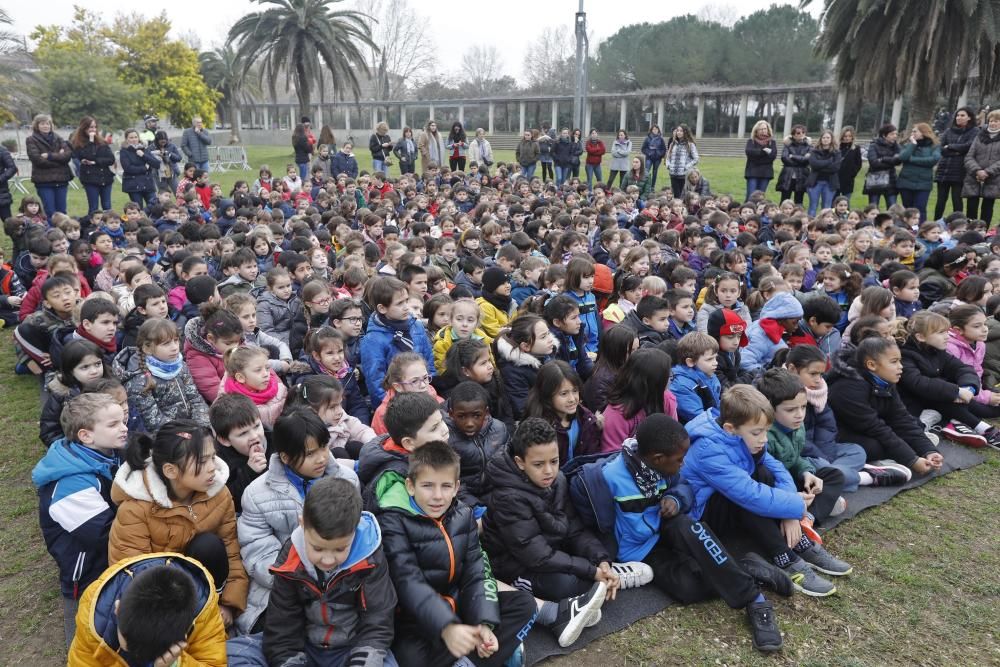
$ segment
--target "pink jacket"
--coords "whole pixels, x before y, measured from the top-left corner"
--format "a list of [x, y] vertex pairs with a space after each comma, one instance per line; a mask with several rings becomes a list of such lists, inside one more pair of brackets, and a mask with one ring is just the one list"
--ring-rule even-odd
[[337, 448], [344, 448], [348, 442], [352, 441], [366, 443], [376, 438], [376, 434], [370, 427], [351, 415], [344, 411], [339, 423], [328, 427], [330, 435], [329, 447], [332, 449]]
[[219, 392], [220, 381], [225, 373], [223, 357], [217, 354], [210, 354], [200, 350], [189, 340], [184, 343], [183, 357], [187, 364], [196, 386], [204, 399], [210, 405], [214, 402]]
[[[277, 418], [280, 417], [285, 405], [288, 393], [288, 388], [279, 378], [277, 394], [267, 402], [263, 404], [256, 404], [262, 425], [268, 430], [272, 429]], [[221, 395], [227, 393], [225, 389], [225, 384], [228, 377], [225, 373], [218, 383], [217, 388], [217, 395]], [[271, 374], [275, 373], [272, 369]]]
[[[609, 453], [619, 451], [622, 447], [623, 442], [627, 439], [633, 437], [638, 426], [646, 417], [645, 410], [641, 410], [630, 419], [626, 419], [621, 410], [621, 406], [609, 404], [604, 412], [604, 426], [601, 447], [601, 453]], [[677, 420], [677, 403], [676, 398], [668, 388], [663, 394], [664, 408], [662, 412]]]
[[[976, 343], [975, 347], [959, 333], [951, 329], [948, 335], [947, 352], [974, 369], [978, 377], [982, 380], [983, 372], [983, 362], [986, 350], [986, 343]], [[982, 389], [975, 395], [975, 401], [984, 404], [989, 404], [993, 391]]]
[[177, 285], [169, 291], [167, 298], [168, 304], [178, 311], [180, 311], [188, 301], [186, 294], [186, 287], [183, 285]]

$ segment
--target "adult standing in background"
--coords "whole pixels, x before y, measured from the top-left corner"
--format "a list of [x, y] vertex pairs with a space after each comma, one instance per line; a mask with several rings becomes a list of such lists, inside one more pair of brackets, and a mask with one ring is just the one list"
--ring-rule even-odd
[[154, 114], [147, 114], [144, 118], [144, 128], [139, 135], [141, 141], [147, 145], [151, 145], [155, 140], [155, 135], [158, 129], [158, 117]]
[[869, 170], [866, 176], [863, 192], [869, 196], [869, 205], [878, 205], [881, 197], [885, 198], [886, 206], [890, 207], [895, 204], [898, 194], [896, 183], [896, 173], [895, 166], [901, 163], [899, 156], [900, 148], [897, 141], [898, 133], [896, 126], [890, 123], [881, 127], [876, 138], [868, 147], [868, 158]]
[[851, 126], [846, 126], [842, 129], [839, 139], [839, 150], [841, 158], [838, 180], [839, 186], [834, 196], [846, 196], [849, 201], [853, 192], [856, 178], [862, 167], [862, 157], [860, 147], [856, 145], [855, 129]]
[[[651, 174], [651, 181], [655, 187], [659, 167], [667, 152], [666, 144], [662, 136], [661, 130], [658, 125], [652, 124], [646, 137], [639, 151], [645, 156], [645, 171]], [[678, 196], [675, 191], [675, 196]]]
[[321, 129], [319, 138], [318, 145], [325, 145], [329, 147], [331, 154], [336, 152], [336, 143], [335, 136], [330, 126], [324, 124]]
[[408, 126], [403, 128], [402, 137], [393, 147], [392, 151], [399, 161], [400, 174], [414, 174], [416, 159], [418, 154], [417, 147], [417, 143], [414, 138], [412, 129]]
[[143, 207], [152, 205], [156, 201], [157, 183], [157, 174], [161, 164], [160, 160], [153, 154], [149, 147], [140, 142], [138, 132], [132, 129], [125, 132], [125, 145], [120, 152], [119, 157], [123, 172], [122, 188], [132, 201]]
[[71, 137], [71, 144], [73, 148], [73, 156], [79, 163], [79, 178], [84, 187], [88, 205], [88, 216], [98, 210], [107, 210], [112, 208], [112, 188], [115, 178], [113, 168], [115, 164], [115, 157], [111, 148], [100, 134], [97, 121], [92, 117], [84, 115], [78, 128]]
[[475, 132], [475, 137], [470, 144], [468, 154], [470, 162], [476, 162], [481, 173], [489, 174], [489, 170], [494, 162], [493, 154], [491, 144], [485, 137], [485, 130], [482, 128], [477, 128]]
[[183, 159], [180, 149], [171, 141], [165, 130], [157, 130], [152, 143], [146, 145], [149, 150], [161, 163], [158, 174], [158, 189], [170, 192], [176, 192], [181, 168], [180, 164]]
[[455, 121], [449, 133], [446, 143], [446, 148], [449, 158], [449, 168], [453, 171], [464, 171], [466, 166], [468, 142], [464, 128], [461, 122]]
[[67, 210], [67, 196], [68, 184], [74, 178], [69, 164], [72, 157], [72, 148], [69, 143], [54, 132], [52, 118], [47, 114], [39, 114], [33, 119], [32, 133], [25, 141], [25, 148], [32, 166], [32, 174], [31, 179], [41, 200], [46, 217], [50, 221], [53, 214], [57, 212], [66, 214]]
[[623, 181], [626, 173], [631, 168], [630, 159], [630, 155], [632, 151], [632, 143], [625, 129], [622, 128], [618, 130], [616, 138], [612, 145], [611, 152], [612, 157], [609, 168], [610, 172], [609, 178], [607, 184], [608, 188], [612, 187], [615, 181], [616, 176], [620, 176], [620, 183]]
[[606, 152], [606, 147], [604, 143], [600, 138], [596, 129], [592, 128], [589, 134], [589, 138], [585, 146], [587, 155], [585, 163], [588, 190], [593, 190], [593, 180], [595, 176], [599, 183], [603, 180], [602, 167], [602, 159]]
[[771, 127], [767, 121], [759, 120], [754, 125], [751, 131], [751, 138], [746, 142], [745, 152], [747, 156], [744, 175], [747, 185], [745, 201], [749, 201], [752, 193], [756, 191], [767, 192], [769, 183], [774, 177], [773, 161], [778, 157], [776, 145]]
[[580, 159], [584, 152], [584, 143], [582, 137], [582, 130], [579, 128], [574, 128], [571, 135], [573, 146], [570, 171], [573, 178], [579, 178], [580, 170]]
[[11, 216], [11, 207], [13, 200], [12, 195], [9, 189], [9, 181], [19, 172], [11, 154], [6, 148], [0, 146], [0, 220], [4, 221]]
[[441, 134], [438, 129], [437, 123], [431, 119], [426, 124], [423, 132], [418, 140], [418, 148], [421, 158], [421, 170], [427, 171], [430, 163], [434, 163], [440, 168], [443, 164], [446, 156], [444, 138]]
[[194, 163], [198, 169], [209, 172], [209, 159], [208, 146], [212, 144], [212, 139], [209, 133], [204, 128], [201, 116], [194, 116], [192, 120], [192, 127], [185, 129], [182, 135], [181, 148], [189, 161]]
[[392, 153], [393, 143], [390, 138], [388, 124], [383, 121], [377, 123], [371, 136], [369, 142], [369, 148], [372, 158], [372, 168], [373, 172], [381, 172], [388, 177], [388, 168], [387, 161]]
[[966, 173], [962, 195], [968, 198], [966, 214], [970, 219], [978, 218], [991, 223], [995, 201], [1000, 195], [1000, 109], [988, 112], [986, 126], [981, 129], [971, 145], [964, 162]]
[[925, 123], [918, 123], [911, 129], [910, 138], [901, 149], [899, 156], [902, 164], [897, 180], [897, 186], [904, 207], [912, 207], [919, 210], [921, 223], [927, 220], [926, 208], [933, 185], [933, 171], [941, 156], [938, 140], [929, 124]]
[[314, 151], [314, 147], [316, 141], [310, 130], [310, 118], [303, 116], [300, 123], [293, 130], [291, 141], [294, 152], [294, 161], [298, 168], [299, 172], [300, 180], [304, 183], [309, 176], [308, 172]]
[[940, 136], [941, 156], [935, 176], [937, 184], [937, 198], [934, 215], [935, 220], [942, 219], [950, 195], [953, 211], [960, 213], [964, 211], [962, 199], [962, 188], [966, 173], [964, 163], [965, 157], [978, 133], [978, 128], [975, 114], [971, 107], [965, 106], [956, 111], [950, 125]]
[[556, 186], [562, 186], [569, 176], [573, 154], [573, 144], [569, 128], [561, 128], [561, 130], [557, 140], [552, 150], [552, 154], [555, 168]]
[[[670, 176], [671, 189], [675, 197], [682, 197], [687, 175], [697, 166], [700, 159], [694, 139], [689, 127], [685, 124], [679, 124], [672, 132], [665, 156], [667, 169]], [[656, 170], [654, 167], [651, 184], [651, 188], [655, 190]]]
[[540, 131], [536, 137], [533, 133], [533, 139], [539, 144], [539, 160], [541, 164], [542, 171], [541, 178], [544, 183], [553, 180], [555, 176], [553, 168], [554, 164], [554, 160], [552, 153], [556, 139], [555, 134], [555, 129], [550, 127], [549, 123], [543, 123]]

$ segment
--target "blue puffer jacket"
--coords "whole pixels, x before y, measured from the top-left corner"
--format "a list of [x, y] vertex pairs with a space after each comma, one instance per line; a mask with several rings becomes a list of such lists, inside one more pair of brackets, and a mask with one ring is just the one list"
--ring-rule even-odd
[[[389, 363], [401, 350], [393, 343], [394, 331], [381, 322], [378, 317], [373, 316], [369, 320], [367, 332], [361, 341], [361, 369], [370, 393], [372, 409], [377, 408], [384, 398], [385, 390], [382, 385]], [[410, 315], [408, 322], [408, 336], [413, 343], [413, 350], [425, 357], [428, 375], [435, 376], [435, 368], [432, 348], [424, 326]]]
[[590, 353], [596, 354], [598, 350], [598, 344], [600, 328], [600, 320], [595, 297], [591, 291], [580, 295], [568, 289], [564, 294], [575, 299], [579, 305], [580, 309], [580, 318], [582, 323], [586, 328], [586, 350]]
[[673, 367], [670, 383], [670, 389], [677, 399], [677, 405], [678, 419], [683, 423], [689, 422], [710, 408], [718, 408], [721, 394], [721, 383], [717, 375], [709, 376], [695, 367], [690, 367], [684, 364], [680, 364]]
[[664, 497], [674, 498], [681, 515], [689, 512], [694, 504], [694, 495], [690, 484], [679, 474], [666, 478], [660, 477], [657, 482], [657, 497], [648, 499], [641, 494], [628, 465], [627, 450], [634, 450], [636, 439], [628, 439], [623, 445], [623, 454], [607, 462], [602, 469], [603, 476], [615, 500], [615, 535], [619, 546], [617, 560], [624, 561], [642, 560], [652, 549], [659, 539], [660, 520], [660, 500]]
[[79, 444], [60, 439], [54, 442], [32, 472], [32, 481], [38, 490], [40, 524], [47, 548], [59, 567], [60, 585], [62, 596], [69, 599], [78, 599], [86, 587], [96, 580], [108, 565], [108, 539], [110, 528], [115, 516], [115, 506], [111, 500], [111, 487], [119, 461]]
[[[757, 457], [753, 457], [741, 437], [727, 433], [717, 422], [719, 414], [715, 409], [701, 414], [685, 427], [692, 439], [680, 474], [689, 482], [694, 494], [694, 505], [689, 513], [692, 518], [700, 519], [712, 494], [718, 491], [736, 504], [759, 516], [777, 519], [801, 518], [805, 511], [804, 501], [798, 494], [794, 482], [782, 463], [769, 454], [765, 448]], [[760, 462], [773, 474], [775, 486], [771, 487], [758, 482], [751, 478]]]
[[662, 135], [658, 134], [654, 135], [650, 133], [644, 140], [640, 151], [649, 161], [656, 162], [662, 160], [665, 156], [667, 151], [666, 144]]

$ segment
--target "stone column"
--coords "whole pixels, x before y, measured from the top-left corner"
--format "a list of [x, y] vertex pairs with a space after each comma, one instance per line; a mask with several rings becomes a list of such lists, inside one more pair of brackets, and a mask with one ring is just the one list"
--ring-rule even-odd
[[695, 136], [701, 138], [703, 134], [704, 130], [705, 100], [704, 96], [700, 95], [696, 99], [696, 107], [697, 111]]
[[559, 124], [558, 117], [558, 108], [559, 104], [557, 100], [553, 100], [551, 104], [551, 125], [557, 132], [559, 131], [558, 124]]
[[746, 116], [748, 104], [748, 95], [743, 93], [740, 97], [738, 115], [738, 122], [737, 137], [742, 139], [745, 138], [746, 130]]
[[371, 108], [371, 126], [373, 133], [375, 125], [378, 123], [378, 110], [377, 106], [373, 104]]
[[967, 105], [969, 92], [969, 85], [970, 84], [966, 83], [962, 90], [958, 99], [956, 108], [960, 108]]
[[835, 141], [839, 136], [843, 126], [843, 119], [846, 105], [847, 89], [841, 89], [838, 91], [834, 119], [834, 130]]
[[[232, 121], [232, 126], [236, 129], [237, 133], [241, 132], [243, 128], [242, 113], [241, 109], [237, 108], [235, 112], [235, 117]], [[251, 120], [252, 118], [252, 110], [251, 112]]]
[[786, 96], [785, 111], [785, 115], [783, 136], [790, 136], [792, 131], [795, 95], [793, 91], [788, 91]]
[[296, 105], [289, 105], [289, 116], [290, 126], [289, 124], [290, 129], [294, 129], [295, 125], [297, 124], [297, 120], [296, 113], [297, 109]]
[[523, 134], [525, 130], [526, 104], [523, 100], [519, 104], [519, 133]]
[[435, 111], [435, 107], [432, 103], [430, 106], [429, 104], [429, 120], [433, 120], [434, 119]]
[[661, 98], [656, 101], [656, 124], [660, 126], [661, 134], [667, 134], [663, 126], [665, 122], [665, 100]]
[[626, 128], [627, 120], [627, 101], [625, 98], [621, 98], [620, 103], [620, 117], [619, 128]]
[[893, 103], [891, 117], [891, 123], [898, 128], [901, 118], [903, 100], [902, 96], [895, 98]]
[[351, 127], [351, 110], [350, 105], [346, 105], [344, 109], [345, 123], [345, 129], [348, 136], [350, 135]]
[[589, 136], [589, 130], [593, 127], [592, 122], [592, 103], [588, 98], [587, 104], [586, 104], [584, 128], [580, 128], [584, 136]]
[[263, 116], [264, 120], [263, 122], [265, 130], [271, 130], [270, 117], [270, 110], [269, 106], [265, 105], [263, 107]]
[[406, 105], [400, 105], [400, 129], [402, 134], [402, 128], [407, 127]]
[[318, 129], [323, 126], [323, 111], [322, 106], [318, 104], [315, 108], [314, 121], [314, 127]]
[[491, 101], [488, 105], [488, 126], [487, 131], [489, 135], [493, 135], [494, 131], [495, 107], [495, 103]]
[[464, 128], [464, 105], [460, 104], [458, 107], [458, 120], [463, 126]]

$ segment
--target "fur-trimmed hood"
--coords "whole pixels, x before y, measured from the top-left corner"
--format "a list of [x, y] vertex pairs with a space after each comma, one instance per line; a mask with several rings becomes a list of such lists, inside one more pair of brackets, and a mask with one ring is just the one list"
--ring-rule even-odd
[[[115, 501], [119, 503], [127, 498], [154, 503], [159, 506], [168, 509], [173, 508], [174, 504], [170, 497], [166, 485], [153, 468], [152, 458], [146, 460], [146, 467], [141, 471], [135, 471], [126, 463], [121, 466], [115, 476], [112, 494]], [[214, 459], [216, 470], [213, 482], [205, 494], [209, 498], [216, 496], [224, 487], [229, 477], [229, 469], [226, 463], [219, 457], [215, 455]]]
[[[516, 366], [525, 366], [537, 369], [546, 361], [530, 353], [526, 353], [507, 340], [505, 336], [500, 335], [496, 340], [497, 353], [504, 359]], [[558, 350], [558, 340], [556, 340], [556, 350]]]

